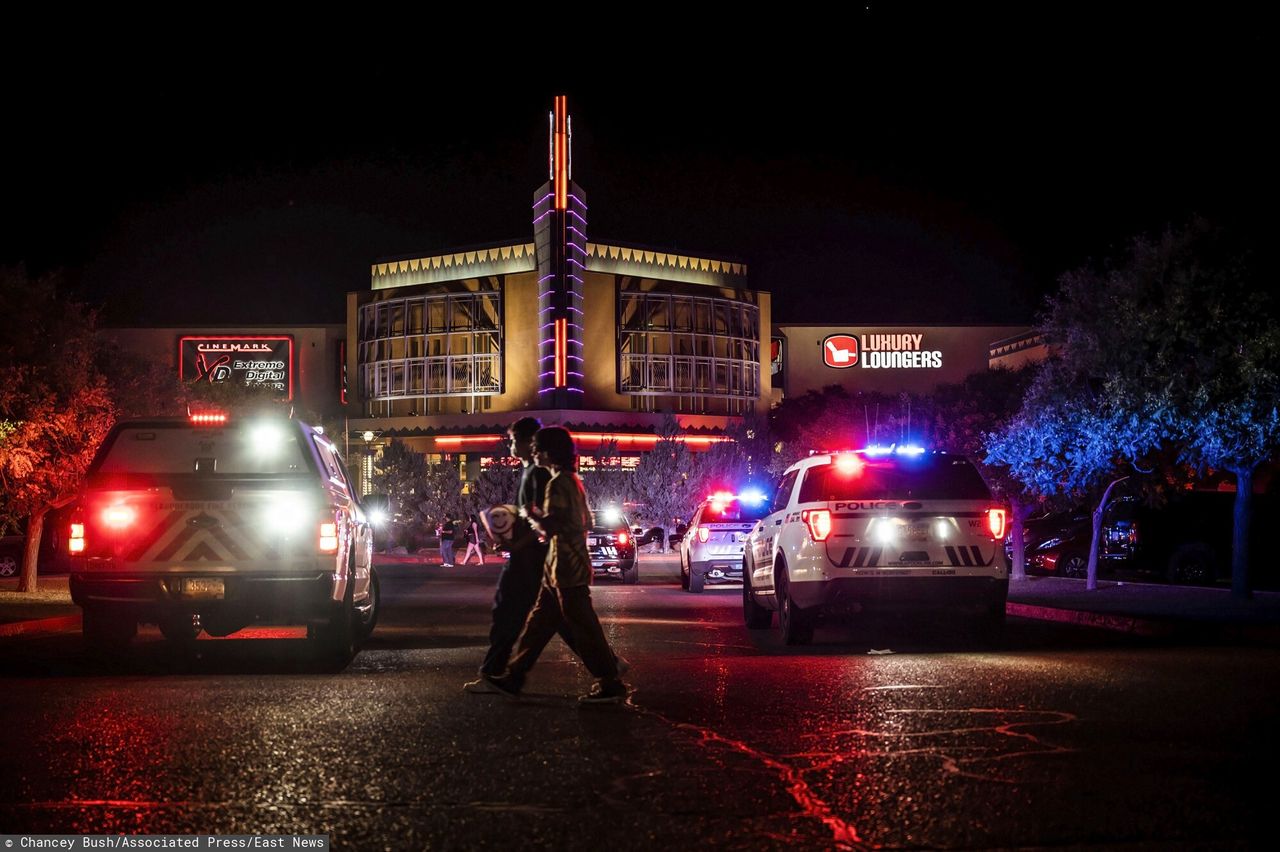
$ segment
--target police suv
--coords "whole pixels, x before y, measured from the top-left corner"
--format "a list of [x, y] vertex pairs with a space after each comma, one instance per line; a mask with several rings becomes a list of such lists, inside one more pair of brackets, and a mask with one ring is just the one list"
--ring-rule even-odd
[[702, 593], [705, 583], [741, 583], [745, 542], [756, 521], [769, 512], [764, 494], [752, 489], [740, 494], [717, 492], [706, 499], [695, 512], [689, 527], [680, 542], [681, 585], [687, 592]]
[[971, 463], [961, 456], [897, 446], [811, 456], [787, 468], [765, 517], [751, 530], [744, 555], [743, 607], [747, 627], [767, 628], [776, 609], [784, 642], [795, 645], [810, 642], [816, 620], [868, 611], [897, 612], [934, 611], [966, 617], [989, 634], [1002, 627], [1008, 588], [1008, 568], [1002, 544], [1007, 516]]
[[335, 446], [316, 428], [288, 418], [234, 419], [225, 414], [199, 414], [189, 417], [122, 421], [111, 430], [95, 457], [71, 514], [67, 543], [71, 559], [70, 589], [74, 602], [83, 608], [83, 636], [96, 649], [122, 648], [135, 636], [139, 622], [154, 623], [173, 642], [189, 642], [203, 631], [214, 636], [227, 636], [255, 622], [306, 624], [312, 641], [325, 658], [344, 666], [375, 627], [380, 595], [372, 564], [372, 531]]

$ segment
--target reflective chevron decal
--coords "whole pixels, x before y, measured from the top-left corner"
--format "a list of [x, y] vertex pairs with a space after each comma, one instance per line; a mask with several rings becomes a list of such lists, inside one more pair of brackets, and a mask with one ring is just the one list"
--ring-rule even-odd
[[979, 547], [975, 545], [965, 546], [945, 546], [945, 552], [951, 566], [976, 567], [983, 567], [992, 563], [984, 560]]
[[273, 548], [250, 537], [250, 531], [236, 512], [221, 510], [212, 515], [207, 507], [185, 510], [179, 509], [165, 515], [150, 532], [144, 535], [127, 556], [132, 561], [153, 562], [213, 561], [238, 562], [256, 558], [271, 558]]

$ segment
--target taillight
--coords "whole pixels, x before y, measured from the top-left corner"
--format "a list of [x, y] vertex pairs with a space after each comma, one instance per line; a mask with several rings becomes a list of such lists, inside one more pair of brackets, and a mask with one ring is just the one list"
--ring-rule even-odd
[[627, 532], [619, 532], [617, 535], [617, 544], [620, 546], [624, 546], [628, 544], [629, 540], [629, 536]]
[[824, 542], [829, 536], [832, 529], [831, 511], [825, 509], [803, 510], [800, 517], [807, 525], [813, 542]]
[[700, 543], [705, 543], [709, 540], [710, 532], [709, 528], [701, 526], [697, 530], [697, 536]]
[[321, 522], [319, 532], [319, 550], [323, 553], [336, 553], [338, 550], [338, 539], [337, 524], [334, 522]]
[[992, 508], [987, 510], [987, 514], [988, 526], [993, 539], [998, 541], [1003, 539], [1006, 527], [1006, 510], [999, 508]]
[[80, 553], [84, 551], [86, 542], [85, 539], [85, 525], [81, 523], [71, 523], [69, 528], [68, 549], [70, 553]]

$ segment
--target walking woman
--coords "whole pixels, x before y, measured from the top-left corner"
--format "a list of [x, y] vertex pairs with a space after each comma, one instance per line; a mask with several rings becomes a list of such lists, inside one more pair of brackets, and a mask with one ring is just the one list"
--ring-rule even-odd
[[513, 698], [519, 695], [527, 675], [544, 647], [562, 626], [567, 627], [575, 639], [576, 651], [597, 681], [579, 700], [584, 703], [616, 703], [626, 699], [627, 687], [619, 678], [617, 660], [605, 637], [591, 602], [589, 587], [593, 573], [585, 540], [592, 521], [582, 483], [574, 471], [576, 461], [572, 437], [561, 427], [543, 427], [533, 438], [533, 457], [537, 464], [552, 471], [543, 506], [521, 506], [531, 526], [549, 541], [539, 596], [529, 615], [505, 675], [484, 677], [496, 690]]
[[481, 565], [485, 564], [483, 549], [480, 540], [479, 521], [477, 515], [471, 514], [467, 522], [466, 537], [467, 546], [466, 551], [460, 563], [462, 565], [467, 565], [473, 551], [474, 551]]

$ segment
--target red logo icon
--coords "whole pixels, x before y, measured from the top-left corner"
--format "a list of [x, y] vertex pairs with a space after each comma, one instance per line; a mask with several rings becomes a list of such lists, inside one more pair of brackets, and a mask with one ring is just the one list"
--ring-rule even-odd
[[850, 335], [842, 334], [833, 334], [825, 338], [823, 342], [823, 360], [827, 366], [835, 368], [845, 368], [854, 366], [857, 362], [858, 354], [858, 346], [856, 338]]

